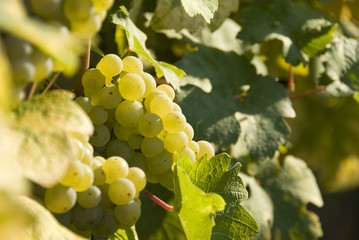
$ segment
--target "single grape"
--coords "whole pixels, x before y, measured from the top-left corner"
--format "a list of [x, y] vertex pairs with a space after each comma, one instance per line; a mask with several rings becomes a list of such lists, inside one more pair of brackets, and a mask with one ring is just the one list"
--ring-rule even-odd
[[85, 191], [90, 188], [94, 181], [94, 174], [91, 168], [87, 165], [83, 164], [84, 172], [84, 174], [80, 180], [72, 185], [72, 186], [76, 191], [77, 192], [81, 192]]
[[154, 174], [159, 175], [160, 175], [171, 169], [173, 162], [172, 154], [164, 150], [162, 153], [156, 156], [151, 158], [147, 158], [147, 161], [146, 161], [148, 169]]
[[121, 228], [128, 228], [132, 226], [136, 223], [139, 218], [141, 214], [141, 208], [139, 204], [135, 201], [131, 201], [124, 205], [116, 206], [115, 210], [114, 211], [115, 216], [119, 222]]
[[96, 66], [97, 69], [101, 71], [103, 75], [104, 75], [108, 78], [112, 78], [120, 74], [123, 68], [123, 64], [121, 58], [118, 56], [114, 54], [108, 54], [101, 58], [101, 59], [97, 65]]
[[100, 14], [99, 13], [101, 12], [106, 11], [109, 9], [110, 9], [114, 2], [114, 0], [91, 0], [95, 8], [96, 13]]
[[80, 206], [84, 208], [92, 208], [96, 206], [100, 203], [101, 197], [101, 192], [99, 188], [95, 186], [91, 186], [90, 188], [83, 192], [81, 192], [77, 193], [77, 201]]
[[132, 181], [132, 182], [135, 186], [136, 190], [137, 193], [141, 191], [145, 188], [146, 184], [146, 177], [145, 173], [142, 169], [135, 167], [130, 167], [129, 170], [128, 174], [126, 178]]
[[197, 143], [199, 147], [199, 151], [197, 152], [196, 157], [198, 159], [204, 156], [205, 155], [207, 156], [207, 160], [208, 159], [212, 158], [215, 154], [215, 151], [212, 145], [207, 141], [201, 140], [202, 141], [198, 141]]
[[173, 110], [173, 103], [171, 99], [166, 95], [158, 95], [153, 98], [150, 103], [150, 112], [154, 113], [161, 117], [162, 119], [169, 113]]
[[192, 149], [188, 147], [185, 147], [185, 149], [183, 151], [179, 152], [179, 157], [180, 159], [184, 157], [188, 157], [192, 162], [196, 161], [196, 156]]
[[197, 155], [199, 151], [199, 146], [197, 142], [193, 140], [191, 140], [188, 145], [188, 147], [192, 149], [195, 155]]
[[79, 140], [75, 138], [69, 138], [72, 152], [76, 159], [80, 160], [84, 157], [85, 153], [85, 151], [83, 143]]
[[140, 134], [139, 133], [135, 133], [131, 135], [130, 135], [128, 139], [128, 144], [131, 148], [135, 150], [140, 149], [141, 145], [142, 142], [144, 137]]
[[94, 7], [91, 1], [92, 0], [64, 0], [63, 5], [63, 11], [66, 18], [73, 22], [74, 21], [83, 21], [87, 20], [90, 16], [90, 15], [94, 13]]
[[163, 128], [163, 124], [161, 118], [157, 115], [153, 113], [145, 113], [140, 119], [138, 125], [138, 129], [141, 134], [146, 137], [152, 138], [157, 136], [161, 131]]
[[64, 175], [60, 181], [61, 184], [67, 186], [72, 186], [81, 179], [84, 175], [84, 170], [85, 172], [83, 165], [80, 160], [74, 159], [70, 161], [69, 162], [67, 168], [67, 169], [64, 174]]
[[105, 173], [106, 177], [106, 183], [110, 184], [119, 178], [124, 178], [128, 175], [129, 168], [128, 164], [126, 160], [120, 157], [116, 156], [112, 157], [110, 157], [105, 161], [107, 162], [103, 163], [102, 168]]
[[90, 37], [98, 32], [102, 26], [101, 17], [93, 12], [93, 13], [89, 15], [89, 16], [86, 20], [78, 21], [71, 21], [71, 30], [82, 37]]
[[141, 169], [145, 172], [147, 171], [146, 161], [146, 157], [143, 153], [137, 152], [136, 151], [134, 155], [129, 162], [129, 166], [132, 167], [137, 167]]
[[121, 102], [122, 98], [117, 87], [112, 85], [109, 85], [105, 86], [100, 90], [98, 94], [99, 100], [100, 105], [107, 109], [112, 109], [116, 108], [119, 103]]
[[101, 125], [101, 124], [105, 123], [108, 117], [108, 113], [104, 107], [100, 106], [94, 106], [90, 112], [88, 114], [93, 124], [97, 125]]
[[120, 78], [119, 83], [118, 85], [121, 96], [125, 99], [131, 101], [133, 101], [141, 98], [145, 92], [146, 85], [143, 79], [140, 75], [136, 74], [127, 74]]
[[92, 92], [98, 92], [105, 84], [105, 77], [98, 69], [94, 68], [90, 68], [83, 74], [82, 78], [82, 82], [84, 89], [89, 91]]
[[67, 187], [59, 184], [51, 188], [45, 190], [44, 201], [47, 208], [52, 212], [60, 214], [60, 213], [64, 213], [68, 211], [75, 205], [76, 201], [76, 194], [75, 190], [71, 187]]
[[39, 81], [43, 80], [52, 72], [54, 64], [53, 60], [50, 57], [39, 51], [34, 51], [30, 57], [31, 60], [35, 67], [35, 74], [33, 78], [34, 81]]
[[188, 138], [186, 134], [183, 131], [175, 134], [167, 133], [163, 140], [164, 144], [164, 148], [168, 151], [172, 153], [176, 152], [174, 151], [180, 152], [184, 150], [187, 145], [188, 147]]
[[94, 128], [94, 132], [89, 141], [93, 146], [97, 147], [101, 147], [106, 145], [110, 139], [110, 132], [108, 128], [104, 125], [95, 125]]
[[102, 165], [106, 160], [104, 157], [100, 156], [94, 156], [94, 158], [100, 162], [101, 162]]
[[159, 90], [165, 92], [169, 98], [173, 101], [175, 97], [175, 92], [172, 87], [166, 84], [162, 84], [158, 86], [157, 86], [156, 90]]
[[116, 109], [115, 115], [117, 122], [126, 127], [133, 127], [137, 125], [140, 119], [143, 115], [144, 114], [144, 110], [142, 104], [137, 101], [131, 101], [125, 100], [118, 105]]
[[123, 71], [130, 73], [136, 74], [140, 74], [139, 75], [143, 72], [143, 65], [140, 59], [136, 57], [132, 56], [128, 56], [123, 59]]
[[148, 73], [144, 72], [142, 72], [141, 75], [145, 83], [146, 88], [145, 89], [145, 93], [143, 94], [143, 98], [145, 98], [151, 93], [156, 90], [156, 82], [152, 75]]
[[119, 156], [125, 159], [131, 159], [134, 153], [134, 151], [125, 141], [118, 139], [114, 139], [107, 144], [106, 151], [107, 156]]
[[192, 126], [188, 123], [187, 122], [183, 131], [185, 132], [187, 136], [189, 141], [191, 141], [193, 139], [194, 135], [194, 131]]
[[181, 113], [179, 112], [173, 111], [169, 113], [163, 118], [163, 125], [165, 130], [170, 133], [174, 134], [178, 133], [182, 131], [186, 128], [186, 120], [185, 116]]
[[177, 103], [173, 102], [173, 110], [171, 111], [181, 112], [182, 114], [182, 109], [181, 108]]
[[92, 106], [93, 107], [89, 98], [80, 96], [75, 99], [75, 102], [87, 113], [88, 113], [92, 110]]
[[110, 184], [108, 191], [108, 196], [113, 203], [118, 205], [122, 205], [127, 203], [134, 199], [136, 194], [136, 189], [134, 184], [128, 179], [124, 178], [120, 178]]
[[159, 154], [163, 151], [164, 147], [163, 141], [156, 137], [152, 138], [149, 138], [145, 137], [142, 142], [141, 145], [141, 150], [143, 154], [147, 157], [151, 157], [155, 156]]
[[154, 97], [158, 96], [159, 95], [165, 95], [166, 97], [166, 93], [162, 91], [154, 90], [156, 91], [151, 91], [153, 92], [149, 93], [144, 102], [144, 106], [147, 111], [150, 111], [150, 103]]
[[115, 136], [119, 139], [123, 140], [128, 141], [129, 136], [135, 133], [139, 133], [137, 126], [133, 127], [126, 127], [116, 122], [115, 124], [114, 122], [114, 127], [113, 131]]
[[72, 213], [72, 215], [73, 223], [76, 229], [82, 231], [88, 230], [93, 228], [97, 226], [100, 222], [102, 218], [103, 214], [102, 210], [100, 206], [97, 206], [93, 208], [84, 208], [78, 205], [77, 205], [73, 208]]

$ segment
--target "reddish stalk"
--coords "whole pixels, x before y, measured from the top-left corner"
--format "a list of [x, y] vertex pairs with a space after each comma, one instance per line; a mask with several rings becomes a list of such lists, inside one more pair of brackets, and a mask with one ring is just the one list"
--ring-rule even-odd
[[292, 100], [306, 96], [313, 94], [318, 93], [325, 90], [327, 88], [324, 86], [322, 86], [320, 87], [306, 91], [307, 92], [300, 93], [296, 95], [291, 96], [290, 99]]
[[148, 197], [153, 201], [166, 210], [172, 212], [174, 211], [174, 207], [166, 203], [150, 192], [145, 189], [141, 191], [143, 192], [142, 193], [146, 195]]
[[58, 77], [60, 74], [60, 72], [57, 72], [55, 76], [53, 77], [44, 90], [43, 89], [42, 95], [48, 91], [55, 82]]
[[28, 100], [31, 99], [35, 92], [36, 88], [38, 84], [37, 80], [36, 82], [35, 80], [31, 85], [31, 87], [29, 93], [27, 97]]

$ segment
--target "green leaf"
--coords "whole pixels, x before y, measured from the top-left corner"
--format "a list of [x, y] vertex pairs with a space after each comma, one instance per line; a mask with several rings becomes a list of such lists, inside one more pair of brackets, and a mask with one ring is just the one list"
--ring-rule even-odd
[[182, 226], [187, 237], [187, 239], [202, 240], [210, 239], [211, 235], [211, 230], [214, 225], [214, 221], [213, 217], [214, 213], [224, 209], [225, 203], [223, 199], [218, 195], [214, 193], [206, 193], [194, 185], [192, 183], [188, 176], [181, 167], [175, 164], [174, 171], [175, 193], [175, 209], [178, 213]]
[[20, 3], [20, 1], [6, 0], [2, 0], [0, 4], [0, 29], [6, 32], [28, 41], [45, 53], [52, 57], [58, 63], [63, 67], [63, 71], [68, 74], [73, 74], [77, 69], [78, 61], [76, 53], [77, 54], [81, 52], [83, 42], [78, 38], [71, 34], [65, 34], [57, 28], [55, 27], [39, 21], [27, 16], [23, 7]]
[[63, 175], [68, 163], [73, 157], [68, 137], [68, 132], [76, 132], [88, 136], [92, 134], [93, 126], [90, 120], [84, 111], [72, 100], [73, 94], [69, 92], [61, 91], [52, 91], [42, 95], [36, 96], [29, 100], [21, 103], [13, 113], [13, 128], [22, 135], [18, 154], [26, 177], [35, 182], [45, 187], [51, 186], [57, 183]]
[[46, 209], [36, 201], [30, 198], [24, 196], [20, 196], [16, 200], [25, 213], [28, 213], [33, 219], [27, 227], [28, 234], [26, 239], [41, 240], [57, 239], [58, 240], [86, 240], [86, 238], [81, 237], [77, 235], [70, 230], [58, 223], [54, 216], [50, 212], [50, 211]]
[[136, 232], [135, 226], [130, 227], [132, 228], [126, 229], [119, 229], [114, 235], [109, 238], [112, 240], [137, 240], [139, 239]]
[[208, 24], [209, 22], [210, 24], [210, 19], [214, 18], [213, 17], [214, 12], [217, 11], [218, 7], [218, 0], [181, 0], [181, 2], [186, 12], [192, 17], [198, 14], [202, 15]]
[[[188, 8], [192, 8], [193, 12], [201, 6], [196, 3], [202, 3], [207, 2], [204, 0], [199, 0], [193, 1], [185, 0], [159, 0], [153, 15], [151, 19], [151, 27], [156, 30], [160, 30], [162, 31], [167, 29], [171, 31], [175, 30], [177, 32], [185, 29], [192, 33], [198, 32], [200, 30], [204, 28], [208, 28], [213, 31], [220, 27], [225, 20], [229, 17], [231, 13], [238, 10], [239, 2], [238, 0], [224, 0], [218, 1], [218, 10], [214, 12], [210, 23], [212, 24], [208, 25], [209, 21], [207, 21], [201, 16], [193, 14], [193, 16], [188, 14], [186, 6], [188, 6]], [[182, 5], [184, 1], [186, 1], [186, 5]], [[206, 0], [209, 2], [214, 0]]]
[[[166, 81], [170, 83], [175, 89], [179, 89], [179, 80], [185, 73], [185, 72], [168, 63], [160, 62], [154, 59], [145, 44], [147, 37], [141, 30], [137, 28], [130, 18], [126, 9], [122, 6], [116, 13], [112, 15], [112, 22], [126, 32], [127, 39], [128, 45], [130, 50], [140, 55], [147, 61], [153, 65], [155, 69], [157, 77], [165, 77]], [[122, 39], [118, 41], [123, 42]]]
[[301, 62], [305, 64], [308, 63], [309, 58], [319, 53], [324, 50], [327, 44], [331, 42], [336, 25], [325, 19], [324, 15], [303, 3], [291, 1], [277, 0], [272, 1], [267, 1], [260, 4], [254, 4], [244, 11], [239, 21], [243, 27], [238, 37], [243, 40], [252, 43], [258, 43], [275, 39], [279, 40], [283, 43], [282, 48], [283, 55], [287, 62], [295, 66]]
[[[247, 59], [232, 52], [223, 52], [217, 49], [199, 46], [198, 51], [185, 54], [183, 59], [177, 64], [189, 74], [183, 79], [188, 79], [187, 84], [178, 95], [179, 104], [195, 131], [195, 138], [208, 140], [225, 147], [236, 142], [241, 134], [244, 138], [245, 143], [250, 151], [251, 157], [255, 159], [263, 159], [267, 156], [271, 157], [281, 144], [285, 143], [290, 130], [283, 117], [291, 118], [295, 116], [287, 91], [271, 77], [264, 77], [257, 75], [254, 68]], [[195, 78], [197, 87], [201, 81], [206, 83], [207, 93], [199, 88], [191, 85]], [[236, 117], [240, 112], [240, 118]]]

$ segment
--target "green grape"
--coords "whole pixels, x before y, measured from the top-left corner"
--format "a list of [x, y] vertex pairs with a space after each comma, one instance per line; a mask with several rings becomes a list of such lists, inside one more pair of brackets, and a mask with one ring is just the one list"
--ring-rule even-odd
[[142, 142], [141, 145], [141, 150], [143, 154], [147, 157], [151, 157], [155, 156], [159, 154], [163, 151], [164, 147], [162, 140], [156, 137], [152, 138], [149, 138], [145, 137]]
[[98, 160], [93, 157], [92, 160], [92, 161], [91, 165], [89, 165], [94, 172], [95, 175], [95, 169], [102, 167], [102, 163]]
[[169, 113], [173, 110], [173, 103], [171, 99], [166, 95], [158, 95], [153, 98], [150, 103], [150, 112], [154, 113], [160, 116], [162, 119]]
[[215, 154], [215, 151], [212, 145], [207, 141], [201, 140], [202, 141], [197, 141], [198, 147], [199, 145], [199, 150], [196, 155], [197, 160], [205, 155], [207, 155], [207, 159], [208, 159], [212, 158]]
[[194, 135], [194, 131], [192, 126], [188, 123], [187, 122], [183, 131], [185, 132], [187, 136], [189, 141], [191, 141], [193, 139]]
[[72, 186], [81, 179], [84, 175], [84, 170], [85, 172], [83, 165], [80, 160], [74, 159], [70, 161], [69, 162], [67, 168], [67, 169], [64, 174], [64, 175], [60, 181], [61, 184], [67, 186]]
[[104, 157], [100, 156], [94, 156], [94, 158], [100, 162], [101, 162], [102, 165], [106, 160]]
[[34, 81], [40, 81], [44, 79], [52, 72], [54, 64], [53, 60], [48, 56], [39, 51], [34, 51], [30, 57], [31, 60], [35, 67], [35, 74], [33, 78]]
[[116, 218], [113, 209], [103, 209], [103, 215], [101, 220], [94, 229], [91, 230], [91, 232], [95, 234], [97, 236], [106, 236], [106, 237], [113, 234], [117, 231], [119, 227], [119, 223]]
[[80, 160], [85, 156], [85, 152], [83, 143], [79, 140], [75, 138], [70, 138], [70, 143], [72, 152], [76, 159]]
[[97, 147], [101, 147], [106, 145], [110, 139], [110, 132], [108, 128], [104, 125], [95, 125], [94, 128], [94, 132], [92, 136], [90, 137], [89, 141], [93, 146]]
[[93, 151], [92, 153], [89, 149], [83, 148], [83, 150], [84, 154], [82, 158], [80, 159], [82, 163], [87, 165], [91, 167], [92, 170], [93, 161], [94, 163], [93, 158]]
[[61, 0], [30, 0], [30, 2], [33, 13], [46, 19], [61, 19], [61, 15], [59, 9], [61, 9], [63, 1]]
[[91, 0], [95, 8], [96, 13], [98, 13], [104, 11], [108, 11], [106, 10], [110, 9], [114, 2], [114, 0]]
[[81, 192], [77, 193], [77, 202], [81, 207], [86, 208], [92, 208], [96, 206], [100, 203], [101, 197], [101, 192], [99, 188], [95, 186], [91, 186], [90, 188], [83, 192]]
[[29, 58], [21, 58], [11, 62], [12, 71], [13, 75], [13, 79], [16, 85], [18, 86], [22, 86], [34, 78], [36, 70], [34, 65]]
[[110, 157], [103, 163], [102, 168], [106, 176], [106, 183], [110, 184], [119, 178], [124, 178], [128, 175], [129, 168], [128, 164], [126, 160], [120, 157], [116, 156], [112, 157]]
[[75, 132], [71, 132], [69, 133], [72, 138], [75, 138], [81, 141], [84, 146], [86, 145], [87, 142], [88, 144], [89, 138], [87, 135], [80, 134], [82, 133]]
[[65, 226], [69, 226], [72, 222], [72, 211], [70, 210], [64, 213], [59, 214], [53, 213], [54, 216], [61, 225]]
[[157, 115], [153, 113], [145, 113], [140, 119], [138, 125], [138, 129], [141, 134], [146, 137], [152, 138], [157, 136], [161, 131], [163, 128], [163, 124], [161, 118]]
[[128, 141], [129, 136], [135, 133], [137, 133], [139, 132], [137, 128], [137, 126], [133, 127], [126, 127], [117, 123], [114, 123], [114, 127], [113, 131], [115, 136], [119, 139], [123, 140]]
[[130, 167], [129, 170], [128, 174], [126, 178], [132, 181], [132, 182], [135, 186], [136, 190], [137, 193], [141, 191], [145, 188], [146, 184], [146, 177], [145, 173], [142, 169], [135, 167]]
[[163, 128], [159, 134], [157, 134], [157, 138], [161, 139], [163, 142], [164, 137], [165, 137], [167, 133], [168, 132], [164, 129]]
[[163, 125], [165, 130], [170, 133], [174, 134], [178, 133], [182, 131], [186, 128], [186, 120], [185, 116], [181, 113], [179, 112], [173, 111], [169, 113], [163, 118]]
[[162, 91], [166, 93], [169, 98], [173, 101], [175, 97], [175, 92], [172, 87], [166, 84], [162, 84], [158, 86], [157, 86], [156, 90]]
[[97, 226], [100, 222], [103, 216], [103, 212], [100, 206], [97, 206], [93, 208], [84, 208], [78, 205], [77, 205], [73, 208], [72, 213], [72, 215], [73, 223], [76, 229], [82, 231], [89, 230]]
[[82, 37], [90, 37], [95, 34], [99, 31], [102, 25], [101, 18], [100, 16], [94, 13], [92, 13], [89, 17], [88, 19], [81, 21], [72, 21], [71, 24], [71, 29], [74, 33], [75, 32]]
[[143, 65], [140, 59], [136, 57], [132, 56], [127, 56], [122, 60], [123, 62], [123, 71], [134, 74], [139, 74], [140, 76], [143, 71]]
[[121, 102], [122, 98], [117, 87], [112, 85], [108, 85], [106, 86], [105, 86], [99, 91], [98, 96], [100, 105], [107, 109], [112, 109], [116, 108], [119, 103]]
[[177, 103], [173, 102], [173, 110], [171, 111], [181, 112], [182, 114], [182, 109], [181, 108]]
[[145, 173], [147, 181], [150, 183], [155, 184], [159, 183], [160, 179], [160, 176], [153, 173], [148, 169]]
[[8, 35], [3, 38], [4, 44], [6, 48], [6, 52], [12, 62], [13, 61], [19, 59], [25, 58], [25, 59], [31, 55], [33, 51], [33, 49], [32, 45], [28, 42], [24, 40], [11, 35]]
[[121, 58], [118, 56], [114, 54], [108, 54], [101, 58], [101, 59], [96, 66], [96, 68], [102, 72], [102, 74], [111, 79], [115, 76], [119, 75], [121, 72], [123, 68], [123, 64]]
[[137, 152], [136, 151], [134, 155], [129, 162], [129, 166], [132, 167], [137, 167], [141, 169], [145, 172], [147, 171], [146, 161], [146, 157], [143, 153]]
[[102, 170], [102, 165], [94, 169], [94, 185], [98, 185], [96, 186], [102, 185], [106, 183], [106, 175], [103, 169]]
[[174, 151], [180, 152], [184, 150], [187, 145], [188, 147], [188, 138], [186, 134], [183, 131], [175, 134], [167, 133], [163, 140], [164, 144], [164, 148], [168, 151], [172, 153], [176, 152]]
[[140, 134], [139, 133], [135, 133], [135, 134], [130, 135], [128, 140], [128, 144], [131, 148], [135, 150], [140, 149], [141, 145], [142, 142], [144, 137]]
[[89, 98], [80, 96], [75, 99], [75, 102], [87, 113], [88, 113], [92, 110], [92, 106], [93, 107]]
[[196, 161], [196, 156], [192, 149], [188, 147], [185, 147], [185, 149], [179, 153], [179, 157], [180, 159], [184, 157], [188, 157], [192, 162]]
[[152, 75], [148, 73], [144, 72], [142, 72], [141, 75], [145, 83], [146, 88], [145, 89], [145, 93], [143, 94], [143, 98], [145, 98], [151, 93], [156, 90], [156, 82]]
[[117, 205], [122, 205], [127, 203], [134, 199], [136, 194], [136, 189], [134, 184], [128, 179], [124, 178], [120, 178], [110, 184], [108, 191], [108, 196], [113, 203]]
[[76, 201], [76, 194], [75, 190], [71, 187], [67, 187], [59, 184], [55, 186], [46, 190], [44, 195], [44, 199], [45, 205], [51, 212], [58, 213], [64, 213], [70, 210], [75, 205]]
[[71, 21], [71, 22], [76, 21], [83, 21], [87, 20], [90, 16], [90, 15], [94, 13], [94, 7], [91, 1], [92, 0], [64, 0], [63, 5], [63, 10], [65, 17]]
[[159, 182], [162, 186], [166, 187], [166, 188], [171, 190], [174, 189], [173, 172], [171, 168], [170, 170], [169, 170], [165, 173], [159, 176]]
[[106, 148], [106, 152], [107, 156], [119, 156], [125, 159], [131, 159], [134, 153], [134, 151], [125, 141], [118, 139], [114, 139], [107, 144]]
[[135, 201], [131, 201], [124, 205], [118, 206], [117, 205], [114, 211], [115, 216], [119, 222], [120, 223], [120, 227], [124, 229], [128, 228], [132, 226], [136, 223], [139, 218], [141, 214], [141, 208], [139, 204]]
[[143, 79], [140, 75], [136, 74], [127, 74], [120, 78], [118, 86], [119, 88], [120, 93], [123, 98], [127, 100], [132, 101], [139, 99], [143, 96], [146, 87], [145, 83]]
[[81, 192], [85, 191], [90, 188], [94, 181], [94, 174], [91, 168], [88, 166], [84, 164], [83, 163], [84, 173], [84, 174], [80, 180], [72, 185], [76, 192]]
[[98, 92], [105, 84], [105, 77], [98, 69], [94, 68], [90, 68], [83, 74], [82, 79], [82, 83], [85, 90], [92, 92]]
[[144, 111], [143, 107], [141, 103], [137, 101], [131, 101], [125, 100], [118, 105], [116, 109], [115, 115], [117, 122], [126, 127], [133, 127], [137, 125], [140, 119], [143, 115]]
[[148, 168], [153, 174], [160, 175], [171, 169], [173, 162], [172, 154], [164, 150], [162, 153], [154, 157], [150, 158], [148, 158], [146, 162]]
[[150, 111], [150, 103], [154, 97], [158, 96], [159, 95], [165, 95], [166, 97], [166, 93], [162, 91], [154, 90], [156, 91], [151, 91], [153, 92], [149, 93], [144, 102], [144, 106], [147, 111]]
[[188, 145], [189, 149], [190, 147], [196, 156], [197, 156], [197, 155], [199, 151], [199, 146], [197, 142], [193, 140], [191, 140]]
[[100, 106], [94, 106], [90, 112], [88, 114], [93, 124], [97, 125], [101, 125], [101, 124], [105, 123], [108, 117], [108, 113], [105, 109], [104, 107]]

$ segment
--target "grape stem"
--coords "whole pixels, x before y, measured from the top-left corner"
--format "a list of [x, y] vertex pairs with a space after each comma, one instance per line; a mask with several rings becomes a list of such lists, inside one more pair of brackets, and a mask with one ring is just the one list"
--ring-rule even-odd
[[46, 87], [43, 91], [42, 94], [46, 93], [55, 82], [56, 80], [60, 74], [60, 72], [57, 72], [56, 74], [50, 81]]
[[141, 191], [143, 192], [142, 193], [146, 195], [148, 197], [153, 201], [166, 210], [172, 212], [174, 211], [174, 207], [166, 203], [150, 192], [145, 189]]
[[82, 84], [82, 77], [85, 72], [89, 67], [90, 62], [91, 44], [91, 38], [89, 38], [87, 47], [87, 51], [85, 53], [81, 58], [81, 60], [79, 70], [77, 75], [75, 91], [76, 96], [82, 96], [84, 91]]
[[290, 99], [292, 100], [306, 96], [313, 94], [318, 93], [325, 90], [326, 88], [325, 86], [321, 86], [321, 87], [316, 88], [306, 91], [302, 93], [300, 93], [296, 95], [291, 96]]
[[36, 81], [32, 83], [30, 88], [29, 93], [27, 97], [28, 100], [31, 99], [35, 92], [36, 88], [38, 84], [38, 82]]

